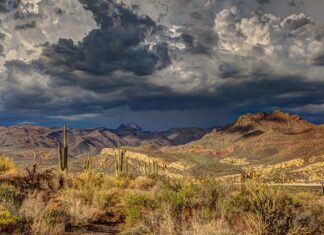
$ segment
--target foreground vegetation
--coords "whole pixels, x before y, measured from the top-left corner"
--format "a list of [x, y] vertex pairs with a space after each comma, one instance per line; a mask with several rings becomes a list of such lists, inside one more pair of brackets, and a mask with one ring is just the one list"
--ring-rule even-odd
[[197, 181], [168, 179], [157, 175], [139, 176], [108, 175], [87, 170], [83, 173], [71, 173], [67, 176], [56, 169], [37, 171], [37, 165], [27, 170], [17, 169], [9, 159], [0, 157], [0, 233], [5, 234], [26, 232], [30, 234], [75, 234], [85, 232], [93, 233], [98, 232], [109, 234], [254, 234], [324, 234], [324, 202], [320, 192], [300, 191], [289, 191], [281, 187], [261, 185], [251, 180], [241, 184], [232, 184], [211, 179], [206, 179]]

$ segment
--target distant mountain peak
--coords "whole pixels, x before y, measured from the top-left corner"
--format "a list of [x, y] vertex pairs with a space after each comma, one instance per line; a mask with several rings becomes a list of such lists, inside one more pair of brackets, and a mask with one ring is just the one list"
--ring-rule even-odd
[[143, 131], [143, 130], [140, 126], [135, 123], [125, 123], [127, 124], [123, 124], [119, 126], [117, 130], [119, 131], [128, 130], [139, 131]]

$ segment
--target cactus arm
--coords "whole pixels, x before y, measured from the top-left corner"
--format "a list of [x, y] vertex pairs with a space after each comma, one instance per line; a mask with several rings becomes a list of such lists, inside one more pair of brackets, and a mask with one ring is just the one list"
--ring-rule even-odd
[[115, 154], [115, 174], [117, 178], [119, 175], [119, 170], [118, 157], [116, 153]]
[[63, 165], [62, 152], [62, 148], [60, 144], [58, 146], [58, 166], [61, 171], [63, 170]]
[[90, 173], [92, 171], [93, 167], [93, 159], [90, 154], [89, 152], [89, 165]]
[[124, 152], [122, 151], [119, 152], [120, 156], [120, 172], [122, 173], [124, 169], [123, 170], [124, 160]]
[[147, 167], [147, 163], [145, 161], [144, 168], [144, 172], [146, 176], [148, 174]]
[[65, 124], [64, 126], [64, 142], [63, 155], [64, 165], [64, 169], [66, 173], [67, 176], [68, 174], [68, 145], [67, 132], [67, 128]]
[[126, 157], [125, 160], [125, 168], [126, 174], [128, 177], [129, 171], [129, 166], [128, 161], [128, 157]]

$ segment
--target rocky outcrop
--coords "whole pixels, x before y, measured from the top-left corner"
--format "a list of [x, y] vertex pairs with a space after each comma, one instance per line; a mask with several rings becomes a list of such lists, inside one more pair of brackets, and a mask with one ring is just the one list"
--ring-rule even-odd
[[234, 131], [249, 132], [252, 130], [260, 129], [258, 130], [266, 129], [264, 130], [270, 129], [278, 131], [283, 133], [290, 134], [298, 133], [306, 131], [314, 127], [314, 125], [304, 120], [300, 117], [296, 115], [292, 115], [288, 113], [283, 112], [277, 109], [277, 110], [268, 113], [264, 112], [257, 113], [253, 114], [246, 114], [241, 116], [237, 119], [233, 125], [230, 126], [225, 130], [230, 131]]

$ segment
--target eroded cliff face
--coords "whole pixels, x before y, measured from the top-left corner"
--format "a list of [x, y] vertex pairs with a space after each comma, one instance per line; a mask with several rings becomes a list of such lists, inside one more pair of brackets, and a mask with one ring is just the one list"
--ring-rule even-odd
[[168, 159], [167, 155], [162, 156], [163, 153], [159, 152], [153, 153], [155, 152], [149, 152], [145, 153], [139, 152], [144, 150], [131, 150], [128, 148], [104, 148], [98, 156], [101, 156], [113, 158], [120, 150], [126, 150], [125, 155], [129, 159], [131, 164], [135, 165], [141, 169], [144, 163], [150, 163], [154, 160], [158, 165], [160, 174], [163, 175], [170, 176], [168, 177], [182, 178], [184, 175], [193, 165], [187, 162], [180, 160], [176, 161]]
[[[324, 155], [319, 156], [314, 156], [307, 158], [299, 158], [272, 164], [254, 164], [250, 162], [245, 158], [237, 158], [229, 157], [221, 159], [220, 163], [232, 165], [240, 167], [242, 173], [229, 173], [224, 176], [216, 176], [221, 180], [227, 180], [241, 182], [243, 172], [251, 173], [253, 172], [254, 177], [263, 182], [274, 183], [307, 183], [320, 184], [324, 176]], [[193, 164], [182, 160], [172, 161], [168, 158], [168, 153], [164, 153], [163, 157], [160, 153], [155, 154], [153, 153], [149, 154], [138, 152], [143, 150], [131, 150], [127, 149], [126, 154], [129, 160], [129, 163], [135, 167], [140, 171], [143, 171], [143, 164], [152, 162], [153, 161], [157, 162], [159, 166], [159, 175], [167, 176], [173, 178], [181, 178], [185, 177], [190, 178], [193, 180], [198, 180], [194, 175], [188, 174], [193, 167], [196, 167]], [[105, 157], [114, 158], [114, 155], [119, 153], [120, 149], [115, 148], [106, 148], [101, 151], [99, 157]]]

